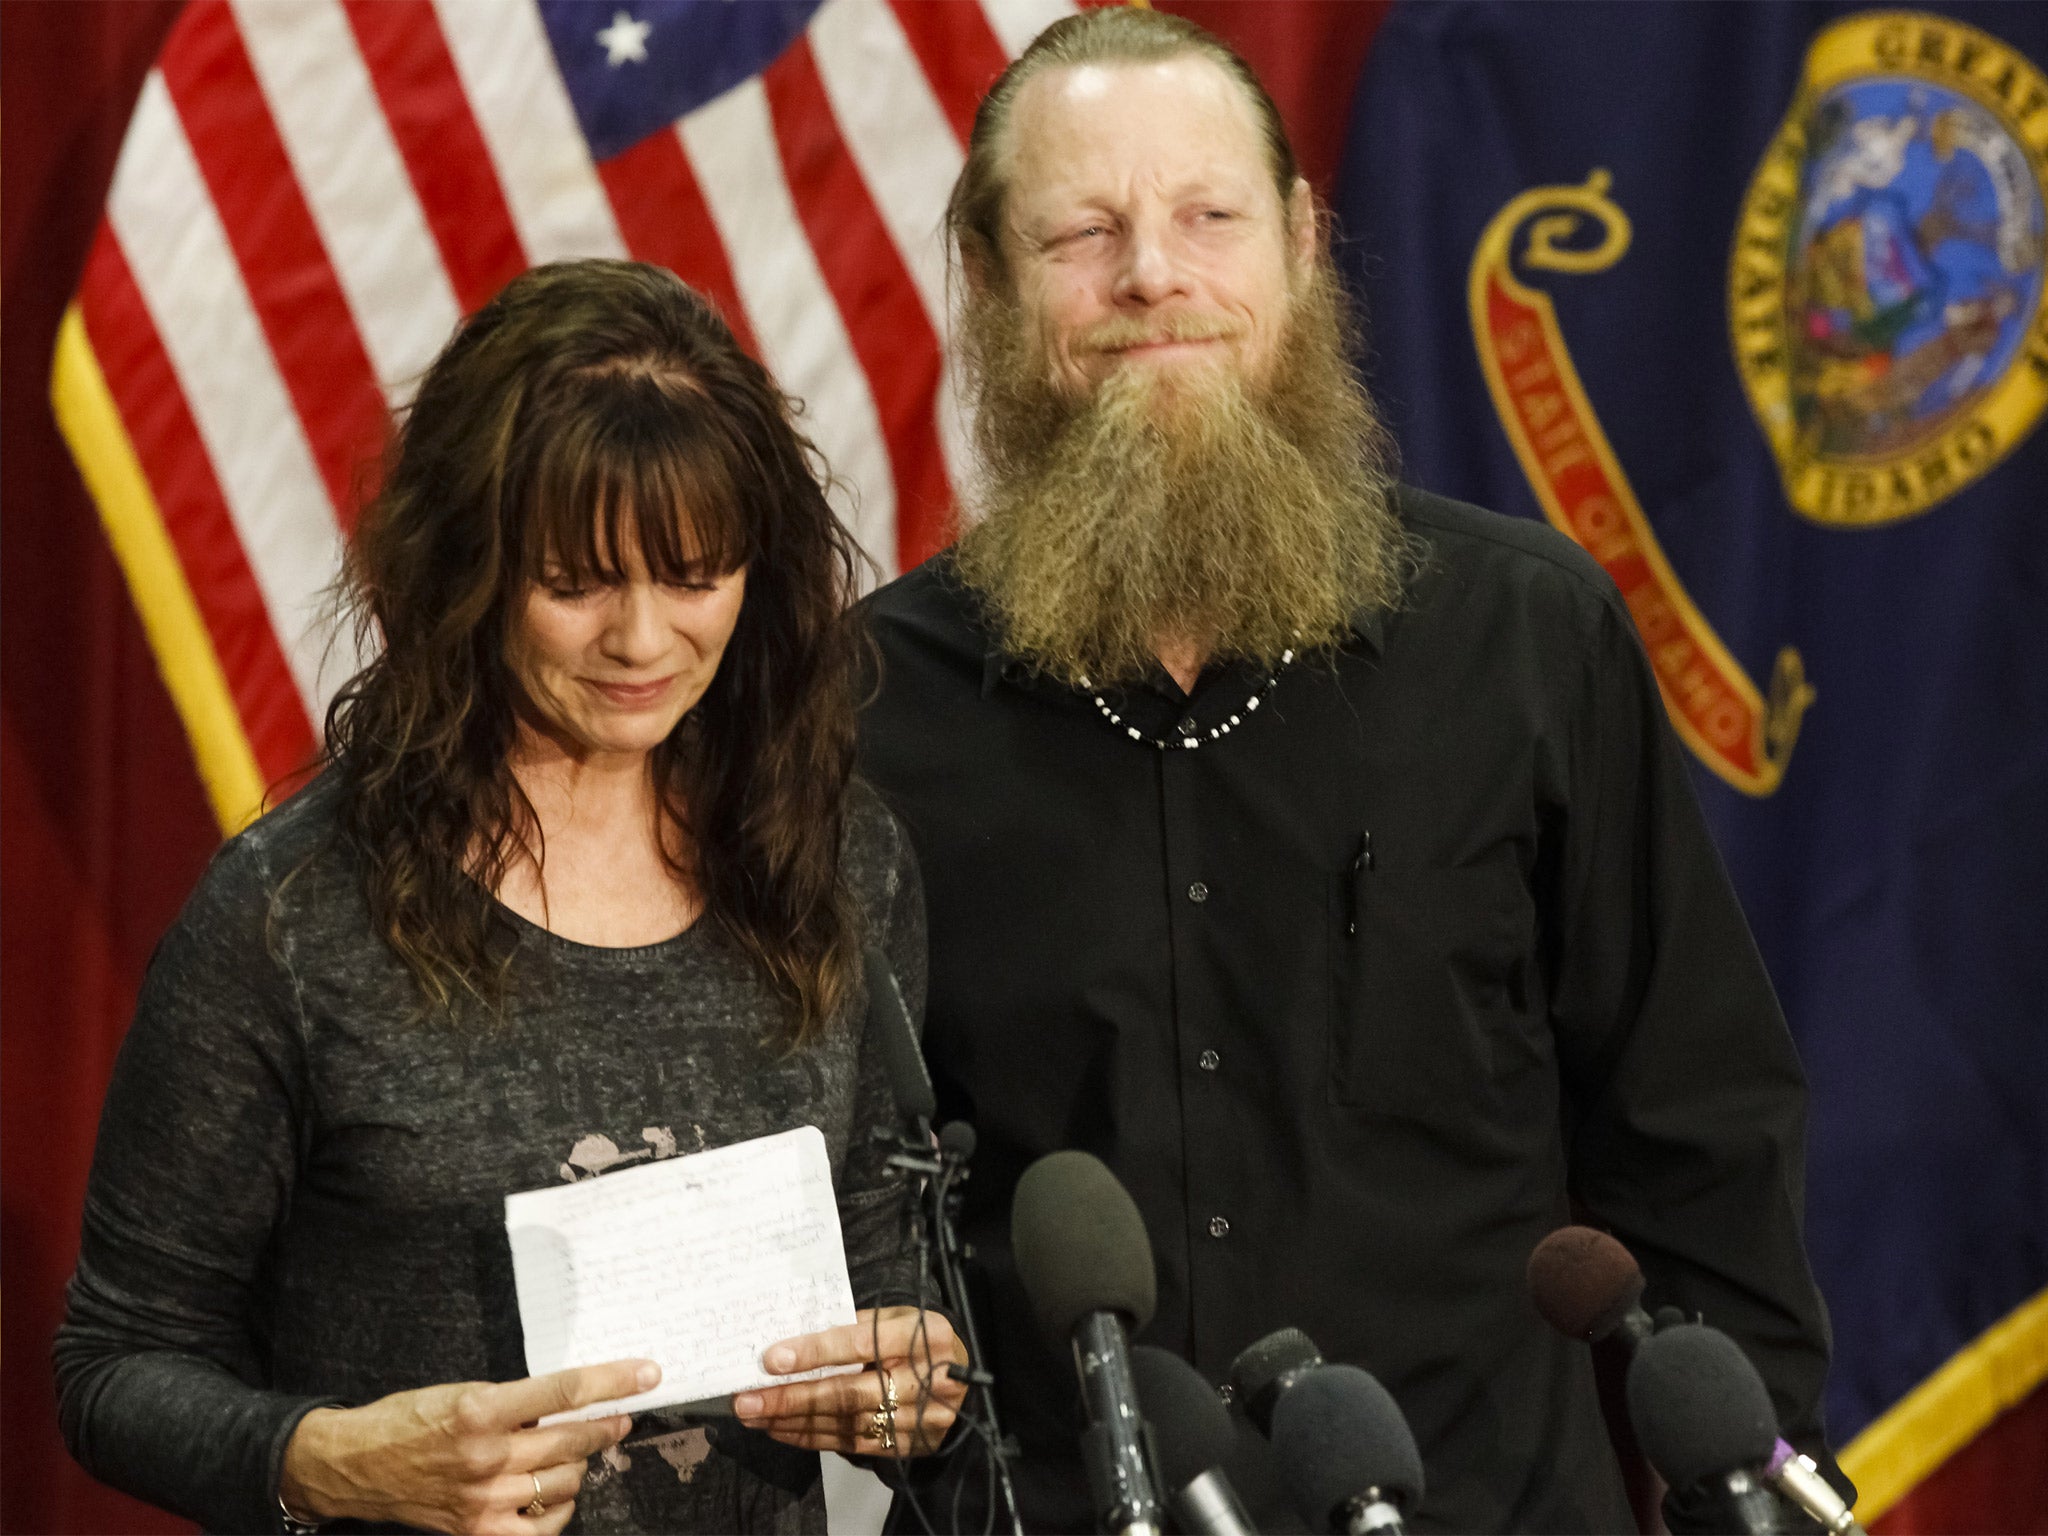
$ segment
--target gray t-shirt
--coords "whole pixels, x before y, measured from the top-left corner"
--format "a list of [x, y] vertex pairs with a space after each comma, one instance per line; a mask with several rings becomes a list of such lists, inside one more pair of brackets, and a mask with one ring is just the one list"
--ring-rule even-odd
[[[448, 1381], [527, 1375], [505, 1230], [503, 1196], [809, 1124], [827, 1137], [856, 1304], [911, 1300], [918, 1275], [907, 1248], [904, 1195], [869, 1128], [895, 1121], [881, 1055], [864, 1041], [864, 994], [815, 1047], [785, 1056], [770, 1042], [778, 1007], [748, 961], [708, 919], [664, 943], [614, 950], [568, 942], [505, 912], [518, 935], [505, 1022], [462, 1029], [422, 1020], [410, 976], [372, 930], [355, 865], [333, 840], [335, 795], [323, 780], [224, 846], [154, 957], [107, 1096], [84, 1212], [81, 1252], [56, 1350], [62, 1429], [79, 1460], [100, 1479], [219, 1531], [280, 1530], [275, 1491], [285, 1443], [306, 1410]], [[816, 1458], [727, 1423], [707, 1428], [644, 1417], [624, 1445], [592, 1461], [572, 1529], [633, 1532], [823, 1530]], [[871, 792], [856, 784], [841, 870], [900, 981], [913, 1018], [921, 1016], [925, 981], [923, 903], [908, 839]]]

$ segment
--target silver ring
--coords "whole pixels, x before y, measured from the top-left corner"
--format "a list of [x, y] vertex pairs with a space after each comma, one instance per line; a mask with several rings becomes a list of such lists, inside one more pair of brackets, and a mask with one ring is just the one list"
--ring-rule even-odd
[[521, 1513], [534, 1518], [539, 1518], [546, 1513], [547, 1507], [544, 1499], [541, 1485], [537, 1472], [531, 1472], [530, 1476], [533, 1482], [534, 1494], [532, 1501], [523, 1507]]

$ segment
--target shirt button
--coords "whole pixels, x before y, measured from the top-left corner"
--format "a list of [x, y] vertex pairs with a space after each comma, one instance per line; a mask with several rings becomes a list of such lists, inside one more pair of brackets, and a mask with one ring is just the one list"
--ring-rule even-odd
[[1196, 881], [1190, 884], [1187, 889], [1187, 896], [1190, 901], [1197, 904], [1206, 902], [1210, 891], [1204, 882]]
[[1200, 1069], [1206, 1072], [1216, 1072], [1220, 1065], [1220, 1056], [1214, 1049], [1201, 1051], [1197, 1063]]
[[1230, 1224], [1226, 1218], [1219, 1215], [1211, 1218], [1208, 1224], [1208, 1230], [1212, 1238], [1220, 1239], [1226, 1237], [1230, 1230]]
[[1191, 737], [1196, 735], [1198, 730], [1197, 722], [1190, 716], [1182, 719], [1179, 723], [1178, 730], [1183, 736]]
[[1218, 1386], [1217, 1391], [1220, 1401], [1227, 1406], [1235, 1401], [1236, 1392], [1232, 1384], [1226, 1382]]

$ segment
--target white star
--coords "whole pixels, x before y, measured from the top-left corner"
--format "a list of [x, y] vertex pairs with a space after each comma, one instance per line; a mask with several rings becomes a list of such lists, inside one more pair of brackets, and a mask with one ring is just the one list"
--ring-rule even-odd
[[646, 40], [652, 29], [651, 24], [636, 20], [624, 10], [615, 13], [610, 26], [596, 34], [596, 40], [606, 48], [608, 65], [615, 68], [626, 62], [643, 63], [647, 58]]

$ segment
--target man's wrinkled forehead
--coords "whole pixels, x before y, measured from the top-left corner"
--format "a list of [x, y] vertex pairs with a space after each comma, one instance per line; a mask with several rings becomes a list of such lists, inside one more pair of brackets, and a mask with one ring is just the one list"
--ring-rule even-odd
[[1257, 110], [1244, 88], [1213, 61], [1191, 51], [1161, 60], [1082, 64], [1049, 68], [1027, 80], [1017, 94], [998, 150], [1005, 195], [1004, 233], [1013, 234], [1036, 206], [1051, 198], [1114, 197], [1139, 178], [1169, 187], [1220, 179], [1252, 182], [1254, 190], [1272, 187], [1274, 171]]

